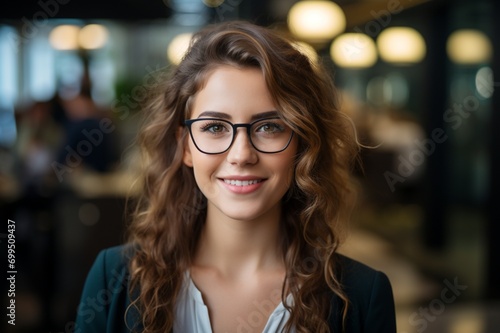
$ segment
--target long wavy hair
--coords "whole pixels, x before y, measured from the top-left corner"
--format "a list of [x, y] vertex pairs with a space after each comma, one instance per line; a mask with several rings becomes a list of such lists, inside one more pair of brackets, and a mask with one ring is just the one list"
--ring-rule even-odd
[[[281, 299], [291, 314], [285, 330], [289, 331], [293, 327], [299, 332], [330, 332], [327, 322], [333, 294], [340, 298], [342, 319], [347, 315], [348, 302], [337, 274], [336, 252], [344, 236], [345, 224], [352, 209], [352, 190], [350, 175], [357, 147], [353, 138], [350, 124], [338, 108], [337, 94], [329, 74], [317, 64], [313, 63], [295, 47], [293, 41], [271, 29], [242, 21], [234, 21], [209, 26], [195, 34], [189, 49], [181, 63], [170, 71], [168, 78], [158, 85], [159, 92], [145, 109], [146, 119], [138, 137], [145, 166], [142, 192], [129, 227], [129, 241], [137, 247], [130, 264], [132, 303], [127, 311], [133, 308], [138, 311], [143, 332], [172, 332], [175, 318], [175, 306], [186, 272], [192, 263], [195, 250], [206, 216], [206, 199], [197, 187], [192, 169], [182, 164], [187, 132], [182, 122], [189, 117], [192, 98], [203, 86], [209, 73], [223, 64], [240, 68], [256, 68], [261, 71], [280, 116], [295, 131], [299, 144], [294, 169], [294, 178], [290, 188], [282, 200], [282, 214], [283, 256], [286, 267], [286, 276]], [[288, 291], [293, 297], [293, 305], [285, 302]]]

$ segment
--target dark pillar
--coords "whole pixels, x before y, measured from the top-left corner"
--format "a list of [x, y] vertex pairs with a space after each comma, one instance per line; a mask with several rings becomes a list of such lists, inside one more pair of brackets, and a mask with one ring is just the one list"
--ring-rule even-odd
[[500, 98], [500, 34], [497, 33], [500, 31], [500, 21], [497, 16], [500, 12], [500, 2], [495, 0], [491, 0], [493, 9], [491, 12], [492, 27], [490, 36], [492, 39], [494, 53], [493, 66], [495, 88], [492, 101], [492, 105], [490, 133], [491, 140], [489, 144], [490, 162], [490, 187], [488, 211], [487, 232], [487, 268], [486, 287], [485, 294], [487, 298], [494, 299], [500, 299], [500, 196]]
[[[443, 114], [447, 107], [447, 98], [448, 94], [446, 41], [449, 33], [447, 4], [443, 3], [434, 9], [429, 18], [430, 29], [426, 39], [428, 43], [427, 50], [427, 73], [426, 80], [427, 90], [426, 95], [428, 96], [426, 112], [424, 114], [424, 124], [427, 138], [432, 138], [432, 130], [439, 129], [446, 130]], [[424, 206], [425, 211], [422, 232], [424, 245], [431, 250], [442, 250], [446, 243], [446, 211], [448, 207], [448, 189], [447, 160], [448, 142], [437, 144], [434, 153], [429, 156], [427, 167], [427, 180], [425, 185]]]

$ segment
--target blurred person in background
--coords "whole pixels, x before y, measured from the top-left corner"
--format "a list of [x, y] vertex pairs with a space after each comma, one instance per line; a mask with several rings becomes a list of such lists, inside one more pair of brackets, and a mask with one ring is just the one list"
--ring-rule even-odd
[[116, 163], [119, 157], [113, 132], [113, 127], [109, 128], [109, 125], [103, 128], [102, 124], [108, 120], [105, 116], [107, 114], [99, 109], [92, 99], [90, 81], [87, 74], [82, 80], [82, 86], [79, 94], [70, 98], [62, 100], [62, 104], [65, 115], [64, 127], [65, 131], [64, 140], [60, 146], [54, 167], [55, 173], [62, 176], [66, 173], [72, 173], [74, 168], [86, 168], [94, 172], [103, 173], [113, 171], [116, 167]]

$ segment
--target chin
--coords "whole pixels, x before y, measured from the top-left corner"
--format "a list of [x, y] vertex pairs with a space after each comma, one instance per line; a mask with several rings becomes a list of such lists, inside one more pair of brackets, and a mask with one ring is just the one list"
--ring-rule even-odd
[[252, 221], [258, 219], [259, 215], [250, 214], [246, 214], [236, 213], [233, 214], [229, 213], [224, 214], [229, 218], [236, 221], [247, 222]]
[[265, 209], [261, 207], [257, 208], [258, 207], [253, 207], [249, 205], [236, 205], [230, 209], [222, 210], [220, 211], [229, 218], [240, 221], [244, 221], [248, 222], [268, 217], [269, 214], [274, 215], [273, 208], [269, 209], [269, 208]]

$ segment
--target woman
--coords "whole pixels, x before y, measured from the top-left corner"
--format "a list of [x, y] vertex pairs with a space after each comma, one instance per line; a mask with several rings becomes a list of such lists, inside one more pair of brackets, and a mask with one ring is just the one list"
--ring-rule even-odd
[[349, 131], [349, 124], [338, 110], [334, 87], [328, 75], [294, 48], [291, 43], [270, 30], [245, 22], [230, 22], [208, 27], [198, 33], [184, 59], [161, 88], [161, 92], [146, 111], [148, 119], [139, 136], [147, 166], [144, 175], [144, 192], [131, 224], [129, 245], [104, 250], [99, 255], [87, 279], [77, 317], [76, 332], [382, 332], [395, 332], [394, 306], [391, 287], [386, 275], [337, 253], [344, 225], [352, 205], [349, 172], [357, 147]]

